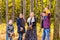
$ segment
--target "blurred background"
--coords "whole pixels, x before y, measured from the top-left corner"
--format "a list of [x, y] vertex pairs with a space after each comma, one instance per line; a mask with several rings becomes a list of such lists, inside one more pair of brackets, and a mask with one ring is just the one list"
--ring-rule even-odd
[[[60, 7], [59, 3], [60, 5], [60, 0], [0, 0], [0, 40], [5, 40], [6, 38], [6, 26], [8, 22], [8, 20], [12, 18], [14, 20], [14, 24], [12, 25], [14, 25], [14, 29], [15, 37], [12, 38], [15, 40], [17, 40], [17, 35], [18, 37], [17, 31], [16, 20], [21, 12], [22, 13], [23, 13], [26, 20], [28, 18], [31, 11], [33, 11], [34, 12], [36, 17], [37, 17], [38, 21], [37, 19], [37, 28], [36, 26], [37, 30], [37, 36], [38, 40], [42, 40], [42, 33], [43, 29], [41, 29], [41, 23], [40, 14], [44, 11], [42, 10], [46, 7], [49, 7], [49, 9], [51, 13], [51, 17], [50, 22], [51, 23], [50, 30], [51, 28], [50, 35], [50, 40], [59, 40], [60, 36], [59, 37], [60, 33], [59, 32], [60, 28], [59, 30], [60, 26]], [[27, 30], [27, 23], [25, 27], [26, 27]], [[23, 40], [25, 35], [24, 33]]]

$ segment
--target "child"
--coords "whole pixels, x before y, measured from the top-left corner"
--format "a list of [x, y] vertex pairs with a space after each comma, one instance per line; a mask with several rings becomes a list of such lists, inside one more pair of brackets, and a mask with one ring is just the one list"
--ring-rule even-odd
[[7, 26], [6, 33], [6, 40], [12, 40], [12, 38], [14, 31], [13, 21], [14, 20], [10, 19]]

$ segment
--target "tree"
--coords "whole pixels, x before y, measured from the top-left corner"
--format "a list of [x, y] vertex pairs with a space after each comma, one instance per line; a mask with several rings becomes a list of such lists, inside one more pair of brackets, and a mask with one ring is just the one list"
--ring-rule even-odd
[[23, 0], [20, 0], [20, 13], [23, 13]]
[[2, 0], [0, 0], [0, 23], [2, 23], [2, 6], [1, 3], [2, 5]]
[[30, 0], [30, 12], [34, 12], [34, 0]]
[[23, 0], [23, 14], [25, 18], [26, 10], [26, 0]]
[[56, 4], [55, 15], [55, 24], [54, 31], [54, 35], [53, 40], [59, 40], [59, 0], [56, 0]]
[[6, 22], [8, 25], [8, 0], [6, 0]]
[[43, 11], [43, 0], [39, 0], [41, 1], [41, 9], [42, 7], [41, 11], [42, 10], [41, 14]]
[[49, 0], [49, 9], [51, 9], [51, 4], [52, 0]]
[[14, 22], [14, 14], [15, 10], [14, 12], [15, 6], [15, 0], [12, 0], [12, 18]]

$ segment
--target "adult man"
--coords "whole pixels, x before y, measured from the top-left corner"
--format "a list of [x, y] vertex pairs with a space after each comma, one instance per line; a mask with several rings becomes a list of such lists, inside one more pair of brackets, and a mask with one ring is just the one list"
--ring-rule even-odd
[[41, 17], [42, 17], [43, 23], [42, 23], [44, 30], [43, 31], [43, 35], [42, 40], [45, 40], [46, 37], [46, 40], [50, 40], [49, 34], [50, 36], [50, 12], [48, 8], [46, 8], [45, 7], [44, 12]]

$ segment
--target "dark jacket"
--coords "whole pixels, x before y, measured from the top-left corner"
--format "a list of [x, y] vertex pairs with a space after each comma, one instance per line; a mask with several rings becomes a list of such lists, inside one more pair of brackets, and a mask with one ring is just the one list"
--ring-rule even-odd
[[[23, 18], [19, 18], [17, 19], [17, 23], [18, 33], [26, 33], [25, 32], [25, 22]], [[23, 29], [23, 31], [24, 32], [20, 31], [20, 27], [24, 28]]]
[[6, 33], [10, 35], [10, 33], [13, 33], [14, 32], [14, 28], [13, 25], [8, 24], [7, 28], [6, 29]]

